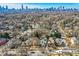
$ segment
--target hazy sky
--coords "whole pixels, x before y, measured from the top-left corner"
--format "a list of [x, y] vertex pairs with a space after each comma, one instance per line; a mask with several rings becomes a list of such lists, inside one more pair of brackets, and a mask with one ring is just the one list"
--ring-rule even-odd
[[[66, 8], [78, 8], [79, 10], [79, 3], [23, 3], [24, 9], [26, 5], [27, 6], [29, 7], [27, 8], [44, 8], [55, 7], [64, 6]], [[6, 3], [8, 4], [4, 3], [6, 4], [0, 4], [0, 5], [5, 7], [7, 4], [9, 8], [21, 8], [22, 3]]]

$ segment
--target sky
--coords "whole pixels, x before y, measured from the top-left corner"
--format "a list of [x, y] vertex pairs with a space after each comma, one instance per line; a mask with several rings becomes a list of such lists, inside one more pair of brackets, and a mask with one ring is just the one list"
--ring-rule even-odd
[[7, 4], [8, 8], [14, 8], [18, 9], [16, 8], [20, 9], [22, 4], [23, 4], [24, 8], [27, 6], [29, 7], [27, 8], [45, 8], [56, 7], [56, 8], [60, 6], [64, 6], [66, 8], [75, 8], [79, 9], [79, 3], [3, 3], [1, 4], [0, 2], [0, 5], [5, 7]]

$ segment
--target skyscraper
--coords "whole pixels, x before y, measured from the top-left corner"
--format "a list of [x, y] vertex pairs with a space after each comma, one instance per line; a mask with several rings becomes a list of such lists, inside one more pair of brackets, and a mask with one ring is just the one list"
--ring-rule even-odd
[[0, 9], [1, 11], [1, 7], [0, 5]]
[[8, 10], [8, 6], [6, 4], [6, 10]]
[[22, 11], [24, 8], [22, 3], [21, 7]]
[[28, 6], [26, 6], [26, 11], [28, 8]]

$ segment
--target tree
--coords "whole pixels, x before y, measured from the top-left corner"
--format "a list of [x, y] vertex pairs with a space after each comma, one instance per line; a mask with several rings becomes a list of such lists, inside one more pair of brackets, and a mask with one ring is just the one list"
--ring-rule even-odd
[[57, 32], [53, 32], [52, 31], [51, 36], [57, 38], [61, 38], [61, 33]]
[[5, 34], [0, 34], [0, 38], [6, 38], [10, 39], [9, 33], [3, 33]]

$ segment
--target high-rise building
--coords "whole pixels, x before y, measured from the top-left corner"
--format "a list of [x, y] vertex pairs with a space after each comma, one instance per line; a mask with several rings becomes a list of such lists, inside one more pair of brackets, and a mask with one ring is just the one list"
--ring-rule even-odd
[[22, 11], [24, 8], [22, 3], [21, 7]]
[[5, 10], [4, 6], [0, 9]]
[[66, 7], [62, 6], [62, 10], [66, 9], [64, 8]]
[[0, 9], [1, 11], [1, 7], [0, 5]]
[[26, 11], [28, 8], [28, 6], [26, 6]]
[[8, 6], [6, 4], [6, 10], [8, 10]]

